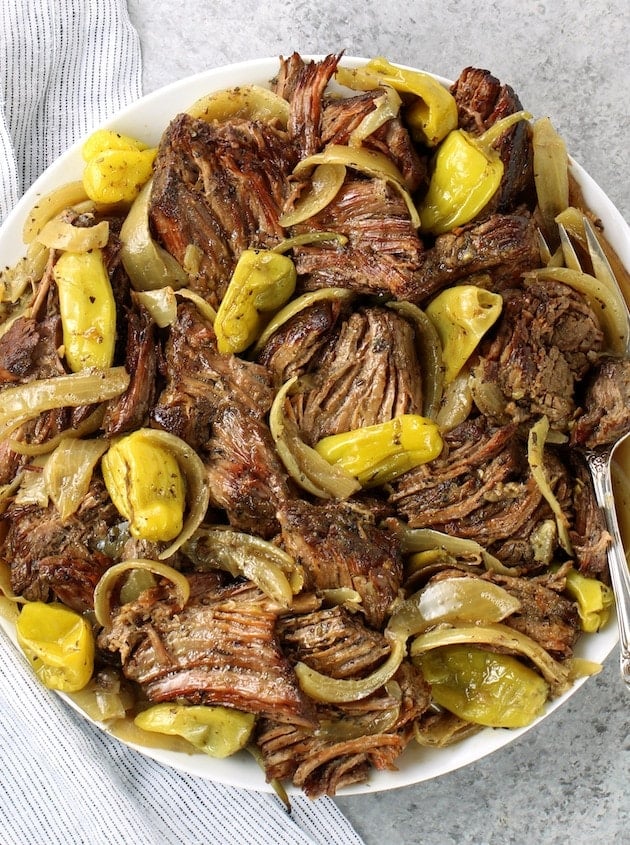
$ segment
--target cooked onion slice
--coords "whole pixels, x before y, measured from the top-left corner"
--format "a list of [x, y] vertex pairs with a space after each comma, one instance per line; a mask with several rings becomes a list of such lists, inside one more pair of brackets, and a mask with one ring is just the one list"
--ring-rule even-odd
[[572, 557], [573, 551], [568, 529], [568, 521], [557, 499], [552, 490], [545, 471], [544, 460], [544, 449], [549, 429], [548, 417], [544, 416], [531, 427], [529, 432], [527, 453], [528, 461], [533, 477], [536, 482], [541, 493], [549, 505], [554, 515], [558, 532], [558, 538], [561, 546]]
[[77, 253], [87, 252], [93, 249], [100, 249], [107, 245], [109, 237], [109, 222], [104, 220], [92, 226], [76, 226], [69, 222], [58, 217], [47, 222], [37, 236], [37, 240], [48, 248], [70, 251]]
[[418, 359], [422, 368], [423, 416], [436, 420], [442, 398], [444, 374], [441, 343], [436, 329], [433, 323], [422, 309], [411, 303], [402, 301], [386, 303], [388, 307], [397, 312], [414, 325], [416, 345], [418, 353]]
[[190, 586], [187, 577], [167, 564], [157, 561], [146, 559], [130, 559], [114, 565], [107, 569], [98, 582], [94, 591], [94, 611], [97, 622], [104, 627], [108, 627], [111, 622], [111, 599], [113, 590], [123, 574], [139, 569], [146, 570], [159, 577], [164, 578], [172, 582], [175, 588], [176, 605], [179, 611], [186, 605], [190, 594]]
[[219, 568], [227, 571], [234, 577], [241, 575], [255, 583], [269, 598], [288, 608], [292, 603], [293, 595], [301, 590], [304, 582], [303, 572], [290, 555], [279, 547], [256, 536], [236, 531], [224, 526], [204, 526], [197, 530], [183, 548], [184, 553], [192, 560], [195, 565], [204, 568]]
[[176, 259], [156, 242], [151, 235], [148, 218], [148, 207], [153, 180], [149, 180], [144, 186], [133, 203], [120, 231], [121, 249], [121, 260], [135, 290], [139, 291], [154, 290], [168, 285], [175, 289], [187, 285], [188, 277]]
[[411, 196], [405, 185], [404, 177], [393, 161], [384, 154], [364, 147], [331, 144], [321, 152], [307, 157], [300, 161], [294, 170], [294, 176], [303, 176], [311, 167], [322, 164], [332, 164], [343, 165], [372, 177], [383, 179], [393, 186], [401, 195], [407, 206], [413, 226], [417, 229], [420, 225], [420, 218], [418, 212]]
[[372, 694], [391, 679], [400, 666], [405, 654], [405, 645], [403, 640], [394, 638], [391, 642], [391, 651], [389, 656], [383, 664], [371, 674], [361, 679], [335, 679], [317, 672], [300, 661], [295, 667], [295, 671], [302, 690], [310, 697], [317, 701], [332, 703], [340, 703], [360, 700]]
[[110, 444], [103, 438], [85, 440], [73, 438], [65, 438], [55, 449], [48, 458], [43, 471], [45, 488], [50, 498], [56, 507], [63, 521], [76, 512], [88, 491], [94, 468]]
[[517, 654], [527, 658], [537, 667], [542, 675], [549, 684], [554, 694], [559, 696], [570, 687], [570, 673], [567, 667], [557, 661], [534, 640], [518, 631], [500, 623], [488, 625], [471, 625], [439, 628], [421, 634], [412, 641], [410, 648], [412, 658], [420, 655], [432, 649], [450, 645], [465, 644], [490, 646], [500, 652], [507, 652]]
[[362, 488], [360, 483], [343, 469], [332, 465], [301, 440], [296, 422], [285, 413], [284, 406], [290, 391], [297, 384], [297, 377], [293, 377], [286, 382], [278, 392], [271, 407], [269, 419], [270, 430], [278, 453], [289, 475], [305, 490], [320, 498], [343, 500]]
[[346, 169], [344, 165], [336, 164], [321, 164], [315, 168], [311, 176], [309, 184], [292, 209], [282, 214], [278, 221], [282, 227], [290, 227], [302, 222], [317, 214], [334, 199], [345, 179]]
[[387, 629], [392, 635], [403, 638], [420, 633], [432, 626], [442, 623], [456, 624], [461, 622], [472, 623], [498, 623], [519, 609], [522, 602], [498, 585], [478, 578], [462, 576], [435, 581], [405, 600], [389, 619]]
[[173, 454], [186, 481], [186, 496], [188, 511], [181, 532], [166, 549], [159, 554], [159, 559], [164, 560], [172, 555], [193, 535], [204, 519], [209, 503], [209, 491], [206, 481], [206, 470], [201, 460], [195, 451], [182, 439], [166, 431], [146, 428], [143, 432], [144, 437], [149, 443], [153, 442], [155, 446], [166, 449]]
[[83, 183], [80, 179], [79, 181], [65, 184], [55, 189], [51, 192], [40, 198], [36, 205], [32, 208], [27, 217], [23, 229], [23, 242], [29, 244], [35, 239], [46, 223], [66, 209], [88, 200]]
[[275, 314], [265, 328], [253, 349], [253, 354], [256, 355], [279, 328], [301, 311], [322, 300], [350, 301], [355, 295], [347, 289], [337, 288], [322, 288], [315, 291], [305, 293], [292, 300]]
[[93, 404], [111, 399], [121, 394], [127, 389], [130, 378], [124, 367], [116, 367], [108, 369], [84, 371], [72, 374], [38, 380], [6, 389], [0, 395], [0, 439], [23, 423], [38, 416], [43, 412], [62, 407], [76, 407]]
[[278, 121], [282, 127], [286, 127], [289, 117], [289, 102], [269, 89], [256, 85], [250, 84], [222, 90], [205, 95], [196, 101], [186, 110], [189, 115], [207, 122], [228, 120], [237, 118], [267, 122]]
[[403, 553], [410, 554], [435, 549], [442, 549], [457, 558], [461, 557], [475, 560], [483, 563], [486, 569], [503, 574], [514, 574], [514, 571], [506, 567], [495, 557], [475, 541], [446, 534], [433, 529], [404, 529], [402, 536], [402, 545]]
[[558, 243], [558, 232], [554, 221], [557, 215], [566, 209], [569, 203], [568, 155], [564, 142], [555, 130], [549, 118], [545, 117], [533, 123], [532, 134], [534, 177], [538, 203], [545, 229], [545, 235], [555, 249]]

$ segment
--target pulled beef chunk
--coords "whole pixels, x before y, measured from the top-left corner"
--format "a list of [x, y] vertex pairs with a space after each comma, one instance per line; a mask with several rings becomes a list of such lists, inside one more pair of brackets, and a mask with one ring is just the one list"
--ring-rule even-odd
[[[526, 280], [522, 288], [504, 292], [502, 313], [493, 333], [481, 346], [479, 362], [473, 369], [476, 386], [475, 399], [480, 398], [480, 390], [491, 388], [499, 398], [499, 419], [525, 420], [545, 413], [554, 429], [567, 430], [576, 412], [576, 385], [585, 374], [602, 347], [603, 335], [596, 316], [582, 296], [564, 284]], [[481, 411], [493, 416], [493, 407], [481, 404]]]
[[210, 439], [212, 422], [216, 408], [223, 402], [229, 402], [240, 408], [246, 415], [259, 419], [263, 418], [271, 406], [273, 394], [269, 375], [264, 368], [233, 355], [224, 355], [218, 352], [213, 328], [201, 318], [195, 306], [185, 303], [179, 306], [176, 322], [171, 326], [165, 348], [163, 370], [166, 382], [151, 415], [155, 424], [179, 436], [195, 448], [199, 448]]
[[[478, 542], [504, 563], [521, 571], [540, 569], [549, 564], [558, 543], [552, 513], [530, 471], [523, 442], [518, 442], [516, 425], [493, 427], [483, 418], [464, 423], [445, 435], [445, 449], [441, 457], [431, 463], [414, 468], [392, 484], [390, 502], [412, 528], [431, 528]], [[567, 470], [550, 449], [545, 452], [545, 467], [555, 493], [569, 519], [571, 515], [571, 491]], [[551, 537], [543, 544], [540, 532], [546, 535], [551, 528]]]
[[339, 299], [327, 299], [318, 301], [303, 309], [276, 330], [257, 355], [256, 361], [267, 369], [273, 376], [274, 384], [281, 385], [295, 375], [302, 375], [309, 367], [321, 348], [329, 342], [330, 334], [340, 316], [345, 310], [345, 303]]
[[289, 117], [287, 129], [290, 140], [299, 151], [299, 157], [304, 158], [319, 151], [322, 145], [321, 136], [321, 122], [324, 93], [337, 68], [341, 55], [328, 55], [321, 61], [305, 61], [295, 53], [289, 60], [281, 59], [279, 74], [275, 84], [276, 92], [289, 102]]
[[231, 355], [220, 354], [216, 348], [216, 339], [212, 328], [200, 318], [194, 306], [180, 305], [177, 321], [172, 327], [165, 351], [165, 372], [167, 383], [151, 414], [156, 425], [179, 436], [199, 451], [206, 466], [211, 504], [226, 510], [231, 524], [237, 528], [269, 537], [278, 531], [275, 510], [290, 494], [286, 473], [275, 451], [269, 428], [264, 420], [273, 400], [269, 374], [262, 366]]
[[200, 269], [189, 285], [216, 307], [221, 299], [240, 253], [247, 248], [275, 245], [284, 235], [278, 222], [287, 189], [287, 180], [297, 161], [296, 153], [285, 132], [269, 124], [236, 120], [210, 124], [183, 114], [173, 120], [163, 135], [155, 164], [155, 172], [149, 207], [149, 218], [158, 238], [179, 262], [183, 263], [187, 248], [193, 244], [200, 252]]
[[577, 568], [584, 574], [590, 577], [602, 578], [607, 571], [607, 550], [611, 542], [611, 537], [607, 529], [603, 512], [596, 501], [591, 474], [583, 458], [574, 450], [570, 450], [569, 462], [574, 480], [573, 489], [573, 500], [574, 522], [570, 535], [571, 542], [575, 556]]
[[505, 624], [526, 635], [537, 642], [555, 658], [564, 659], [572, 656], [574, 647], [580, 634], [580, 622], [575, 602], [560, 594], [564, 588], [564, 578], [562, 574], [530, 578], [518, 578], [496, 573], [488, 573], [484, 578], [498, 584], [521, 601], [521, 608], [506, 619]]
[[383, 624], [389, 607], [396, 596], [402, 580], [402, 560], [399, 540], [396, 535], [377, 526], [371, 513], [357, 505], [343, 503], [312, 505], [303, 500], [288, 501], [278, 512], [284, 548], [305, 568], [305, 589], [321, 590], [331, 588], [346, 587], [356, 590], [362, 598], [361, 609], [368, 625], [378, 628]]
[[103, 483], [98, 477], [94, 477], [87, 495], [74, 515], [62, 522], [54, 505], [44, 506], [10, 504], [3, 517], [9, 527], [2, 548], [4, 557], [10, 562], [12, 590], [30, 600], [50, 601], [56, 598], [76, 610], [83, 611], [93, 608], [93, 591], [102, 574], [113, 561], [99, 550], [99, 545], [105, 542], [110, 527], [120, 521], [120, 517], [109, 499]]
[[333, 231], [346, 237], [349, 241], [342, 246], [333, 241], [299, 247], [294, 250], [296, 268], [304, 288], [310, 290], [326, 287], [341, 287], [368, 294], [386, 294], [404, 300], [412, 288], [413, 275], [420, 265], [423, 247], [411, 220], [404, 200], [398, 191], [382, 179], [346, 179], [335, 197], [323, 210], [295, 228], [296, 232]]
[[268, 426], [260, 420], [253, 418], [237, 406], [227, 401], [215, 410], [211, 436], [205, 447], [207, 480], [211, 504], [226, 511], [230, 523], [234, 528], [268, 538], [274, 537], [279, 527], [275, 512], [292, 496], [285, 468], [277, 455]]
[[366, 627], [360, 615], [352, 613], [341, 605], [304, 614], [287, 615], [280, 618], [277, 629], [283, 651], [294, 664], [300, 661], [322, 674], [335, 678], [345, 678], [360, 677], [370, 673], [387, 658], [390, 650], [389, 644], [383, 635]]
[[[487, 70], [467, 66], [450, 89], [457, 103], [459, 127], [475, 135], [479, 135], [499, 120], [522, 109], [522, 104], [511, 86], [503, 84]], [[498, 191], [483, 212], [484, 217], [493, 210], [503, 213], [513, 209], [522, 201], [534, 202], [535, 192], [533, 180], [533, 155], [530, 125], [525, 121], [521, 121], [505, 132], [495, 146], [500, 154], [504, 167], [504, 173]]]
[[579, 416], [571, 433], [571, 444], [592, 449], [612, 444], [630, 431], [630, 359], [603, 358], [590, 376], [584, 399], [584, 412]]
[[238, 584], [191, 591], [191, 597], [183, 609], [177, 611], [170, 600], [162, 597], [158, 591], [146, 591], [136, 601], [124, 605], [114, 617], [110, 628], [102, 631], [98, 643], [101, 649], [119, 654], [125, 676], [141, 685], [150, 702], [184, 700], [191, 704], [220, 705], [271, 717], [278, 721], [312, 728], [313, 720], [309, 704], [302, 695], [292, 668], [280, 649], [275, 632], [277, 608], [248, 582]]
[[129, 432], [144, 425], [155, 398], [157, 367], [156, 326], [149, 314], [142, 306], [126, 309], [126, 342], [125, 367], [130, 376], [130, 382], [126, 391], [119, 397], [108, 403], [102, 427], [108, 436]]
[[19, 316], [0, 338], [0, 383], [8, 384], [55, 376], [65, 373], [58, 353], [61, 343], [61, 320], [57, 315], [38, 320], [31, 317]]
[[312, 799], [325, 795], [334, 796], [342, 787], [367, 781], [371, 767], [383, 770], [395, 770], [395, 762], [413, 736], [413, 722], [427, 710], [430, 702], [429, 690], [419, 670], [405, 660], [393, 679], [399, 695], [382, 689], [366, 699], [337, 706], [319, 705], [316, 710], [319, 726], [315, 732], [265, 719], [259, 721], [256, 740], [261, 751], [267, 779], [289, 779]]
[[493, 290], [499, 292], [518, 283], [524, 272], [540, 266], [540, 256], [535, 224], [532, 218], [527, 212], [516, 212], [511, 214], [493, 214], [483, 221], [471, 223], [437, 237], [433, 246], [424, 251], [407, 291], [407, 299], [420, 304], [427, 302], [429, 298], [444, 288], [476, 273], [484, 273], [489, 275]]
[[309, 375], [315, 384], [313, 388], [292, 398], [296, 421], [305, 440], [313, 446], [322, 437], [387, 421], [406, 413], [422, 413], [422, 384], [420, 364], [417, 353], [414, 327], [401, 315], [389, 308], [366, 307], [353, 312], [339, 326], [309, 370]]

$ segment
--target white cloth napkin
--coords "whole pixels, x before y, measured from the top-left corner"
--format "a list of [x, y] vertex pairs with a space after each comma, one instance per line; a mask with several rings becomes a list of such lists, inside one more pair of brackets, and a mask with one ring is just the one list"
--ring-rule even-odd
[[[361, 845], [361, 840], [331, 799], [310, 800], [294, 795], [290, 816], [276, 796], [223, 786], [167, 768], [109, 738], [37, 682], [24, 658], [0, 629], [0, 840], [3, 845], [110, 845], [170, 845], [217, 843], [224, 845]], [[141, 58], [138, 37], [130, 22], [125, 0], [0, 0], [0, 221], [32, 182], [66, 147], [141, 94]]]

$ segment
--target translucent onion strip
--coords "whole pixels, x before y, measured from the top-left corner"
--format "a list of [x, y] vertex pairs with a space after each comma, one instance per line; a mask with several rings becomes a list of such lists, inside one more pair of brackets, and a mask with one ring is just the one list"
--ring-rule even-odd
[[278, 221], [281, 226], [290, 227], [302, 222], [317, 214], [323, 209], [334, 199], [345, 179], [346, 167], [340, 164], [321, 164], [315, 168], [310, 178], [310, 182], [305, 191], [300, 197], [291, 210], [282, 214]]
[[361, 489], [360, 483], [352, 476], [341, 468], [333, 466], [300, 438], [297, 423], [285, 414], [284, 405], [290, 392], [297, 382], [297, 377], [293, 377], [284, 384], [277, 394], [270, 410], [269, 423], [278, 454], [289, 474], [302, 488], [320, 498], [327, 499], [345, 499]]
[[94, 468], [108, 447], [108, 441], [102, 438], [86, 440], [66, 437], [55, 449], [48, 458], [43, 471], [44, 481], [47, 493], [54, 504], [63, 521], [76, 512], [88, 491]]
[[442, 623], [456, 624], [461, 622], [472, 623], [492, 623], [499, 622], [519, 610], [522, 602], [498, 585], [478, 578], [463, 576], [442, 579], [432, 582], [402, 603], [389, 619], [387, 629], [392, 635], [405, 638], [426, 630], [430, 627]]
[[409, 652], [413, 658], [432, 649], [450, 645], [469, 644], [490, 646], [500, 652], [505, 651], [523, 656], [531, 660], [551, 687], [554, 693], [558, 695], [566, 691], [570, 685], [570, 672], [565, 666], [557, 661], [534, 640], [518, 631], [500, 623], [489, 625], [474, 625], [440, 628], [421, 634], [412, 641]]
[[34, 456], [51, 453], [63, 440], [84, 437], [93, 433], [100, 428], [105, 414], [105, 405], [99, 405], [93, 413], [75, 427], [61, 431], [53, 437], [41, 443], [30, 444], [10, 437], [8, 443], [10, 449], [19, 454]]
[[530, 428], [528, 439], [527, 459], [533, 476], [541, 493], [549, 505], [554, 515], [557, 527], [559, 541], [562, 547], [570, 556], [574, 555], [568, 529], [568, 521], [557, 499], [552, 490], [545, 471], [544, 460], [544, 449], [549, 429], [548, 417], [544, 416]]
[[38, 380], [6, 389], [0, 393], [0, 439], [19, 425], [38, 416], [43, 412], [62, 407], [76, 407], [93, 404], [111, 399], [123, 393], [128, 387], [130, 378], [124, 367], [115, 367], [104, 370], [94, 370]]
[[187, 577], [165, 563], [147, 559], [130, 559], [111, 566], [102, 576], [96, 586], [94, 593], [94, 611], [97, 622], [104, 627], [108, 627], [111, 623], [111, 600], [113, 591], [123, 574], [139, 569], [146, 570], [159, 577], [167, 579], [174, 584], [178, 610], [182, 609], [187, 603], [190, 593], [190, 586]]
[[193, 535], [204, 519], [209, 503], [209, 491], [206, 481], [206, 471], [202, 461], [195, 451], [182, 439], [166, 431], [146, 428], [142, 431], [147, 441], [170, 451], [176, 459], [186, 482], [186, 496], [188, 511], [181, 532], [166, 549], [159, 554], [159, 559], [164, 560], [172, 555]]
[[36, 205], [30, 211], [24, 224], [23, 231], [23, 242], [29, 244], [34, 240], [47, 222], [58, 215], [63, 211], [80, 203], [85, 202], [88, 198], [82, 181], [80, 180], [63, 185], [40, 198]]
[[279, 547], [256, 536], [233, 530], [223, 526], [202, 526], [183, 547], [183, 552], [198, 566], [227, 570], [234, 577], [241, 575], [253, 582], [270, 598], [285, 607], [292, 605], [293, 595], [301, 590], [304, 582], [303, 572], [290, 555]]
[[109, 238], [109, 222], [104, 220], [92, 226], [76, 226], [66, 220], [55, 218], [45, 224], [37, 236], [37, 240], [48, 248], [63, 250], [79, 253], [102, 248], [107, 245]]
[[411, 303], [402, 301], [386, 303], [388, 307], [394, 310], [415, 326], [416, 347], [418, 351], [418, 357], [422, 370], [423, 416], [436, 420], [442, 398], [444, 375], [444, 367], [442, 357], [442, 348], [438, 333], [433, 323], [421, 308]]
[[292, 300], [273, 316], [260, 336], [253, 350], [254, 355], [258, 354], [270, 338], [287, 322], [299, 313], [317, 302], [324, 301], [330, 301], [349, 302], [354, 298], [354, 294], [349, 290], [340, 288], [322, 288], [315, 291], [303, 294]]
[[405, 644], [401, 639], [396, 639], [391, 642], [391, 651], [386, 661], [377, 669], [373, 673], [362, 679], [336, 679], [323, 675], [300, 662], [294, 667], [301, 688], [307, 695], [315, 700], [330, 703], [341, 703], [361, 700], [372, 694], [391, 679], [400, 666], [405, 654]]
[[451, 535], [432, 529], [404, 529], [402, 536], [402, 549], [404, 554], [410, 554], [435, 549], [442, 549], [456, 558], [467, 558], [482, 562], [487, 570], [505, 574], [514, 574], [514, 571], [506, 567], [495, 557], [476, 541]]
[[375, 178], [383, 179], [393, 186], [402, 196], [407, 206], [413, 226], [417, 229], [420, 225], [420, 217], [400, 171], [390, 158], [382, 153], [361, 147], [350, 147], [342, 145], [331, 144], [321, 152], [310, 156], [300, 161], [294, 170], [294, 176], [303, 176], [311, 167], [321, 164], [334, 164], [343, 165]]

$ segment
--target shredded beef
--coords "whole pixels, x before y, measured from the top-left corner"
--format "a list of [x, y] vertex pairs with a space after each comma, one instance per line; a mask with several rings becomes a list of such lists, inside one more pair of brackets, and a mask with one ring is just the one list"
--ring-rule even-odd
[[[493, 334], [481, 345], [479, 363], [473, 368], [478, 391], [492, 385], [500, 397], [498, 418], [522, 421], [545, 414], [554, 428], [567, 430], [576, 411], [576, 387], [603, 346], [603, 335], [596, 316], [582, 296], [563, 284], [551, 282], [525, 281], [522, 288], [503, 292], [503, 312]], [[482, 405], [481, 409], [490, 416], [494, 416], [492, 407]]]
[[376, 628], [382, 626], [389, 607], [396, 596], [402, 580], [402, 562], [398, 536], [375, 525], [372, 514], [357, 505], [343, 503], [312, 505], [302, 500], [286, 502], [278, 513], [285, 549], [305, 568], [306, 587], [321, 590], [330, 588], [347, 587], [356, 590], [361, 597], [361, 609], [368, 624]]
[[237, 120], [210, 124], [183, 114], [175, 118], [163, 135], [156, 161], [149, 211], [150, 219], [159, 239], [179, 262], [183, 264], [187, 248], [192, 244], [200, 250], [200, 269], [189, 285], [216, 307], [224, 293], [239, 255], [245, 248], [272, 246], [284, 237], [278, 221], [286, 196], [288, 178], [297, 160], [295, 150], [284, 132], [269, 124]]
[[603, 358], [590, 377], [584, 401], [585, 410], [578, 419], [571, 433], [571, 443], [593, 449], [613, 443], [630, 431], [630, 359]]
[[423, 253], [408, 285], [406, 299], [421, 304], [426, 302], [435, 294], [444, 288], [474, 274], [483, 273], [488, 275], [494, 290], [499, 292], [519, 281], [524, 272], [540, 266], [539, 248], [533, 218], [523, 211], [506, 214], [493, 214], [483, 221], [471, 223], [437, 237], [433, 246]]
[[414, 327], [401, 315], [389, 308], [370, 307], [355, 311], [339, 325], [308, 370], [313, 387], [292, 399], [295, 416], [304, 439], [312, 445], [323, 437], [388, 421], [403, 414], [422, 414], [422, 390], [421, 367], [417, 353]]
[[156, 702], [184, 699], [193, 704], [220, 705], [258, 714], [305, 727], [312, 727], [313, 721], [309, 704], [300, 691], [291, 666], [280, 650], [275, 631], [277, 609], [257, 590], [246, 583], [194, 592], [184, 608], [175, 612], [172, 604], [149, 591], [132, 603], [126, 604], [114, 618], [111, 628], [104, 630], [99, 639], [99, 648], [120, 653], [124, 675], [141, 685], [149, 701]]
[[349, 239], [344, 246], [333, 241], [305, 246], [295, 249], [295, 261], [298, 274], [303, 277], [303, 288], [310, 290], [326, 287], [343, 287], [366, 294], [384, 293], [404, 300], [412, 285], [414, 271], [418, 269], [423, 248], [417, 233], [411, 222], [408, 209], [399, 192], [382, 179], [347, 179], [333, 200], [323, 210], [295, 228], [299, 232], [334, 231]]

